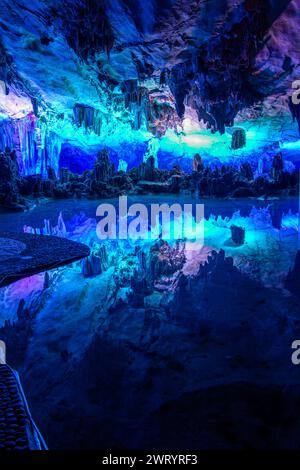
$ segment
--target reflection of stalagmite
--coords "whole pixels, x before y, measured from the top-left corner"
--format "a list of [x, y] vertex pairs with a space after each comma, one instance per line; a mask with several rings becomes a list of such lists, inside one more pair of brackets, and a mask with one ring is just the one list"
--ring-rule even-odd
[[262, 175], [264, 171], [264, 163], [262, 158], [260, 158], [258, 163], [257, 174], [258, 175]]
[[105, 271], [108, 267], [108, 257], [107, 252], [105, 246], [101, 245], [95, 244], [92, 250], [90, 255], [82, 260], [82, 272], [85, 277], [87, 277], [100, 274]]
[[240, 226], [234, 225], [233, 225], [230, 227], [231, 231], [231, 236], [232, 240], [236, 245], [240, 246], [244, 244], [245, 242], [245, 228]]
[[195, 172], [199, 172], [203, 170], [204, 166], [201, 156], [198, 153], [194, 155], [193, 162], [193, 171]]
[[246, 134], [245, 130], [241, 128], [238, 128], [233, 131], [232, 138], [231, 148], [234, 149], [238, 149], [242, 148], [246, 146]]

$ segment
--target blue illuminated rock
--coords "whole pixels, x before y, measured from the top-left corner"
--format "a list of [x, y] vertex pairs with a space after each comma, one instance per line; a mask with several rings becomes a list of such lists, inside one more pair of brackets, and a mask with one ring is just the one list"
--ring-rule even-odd
[[[267, 147], [271, 143], [293, 139], [294, 127], [288, 121], [288, 100], [278, 99], [297, 76], [295, 64], [299, 63], [299, 41], [296, 34], [299, 12], [293, 3], [283, 0], [278, 7], [269, 7], [263, 2], [241, 2], [234, 5], [213, 0], [212, 5], [194, 0], [182, 6], [168, 2], [159, 5], [151, 0], [146, 10], [138, 3], [119, 0], [117, 9], [112, 1], [68, 0], [61, 4], [55, 0], [46, 1], [34, 0], [30, 11], [25, 0], [21, 0], [11, 7], [9, 0], [4, 0], [1, 15], [2, 31], [0, 45], [1, 67], [1, 106], [4, 120], [1, 124], [0, 145], [15, 148], [22, 175], [39, 173], [46, 178], [48, 165], [58, 174], [62, 144], [73, 145], [92, 157], [104, 144], [123, 152], [123, 143], [146, 145], [153, 137], [162, 141], [162, 150], [168, 149], [171, 158], [184, 156], [190, 158], [199, 150], [202, 157], [216, 156], [222, 160], [235, 157], [235, 152], [243, 148], [251, 158], [254, 149]], [[231, 135], [227, 128], [241, 123], [247, 132], [247, 146], [242, 148], [243, 138], [234, 139], [231, 150]], [[292, 106], [293, 117], [297, 119], [297, 110]], [[214, 135], [209, 133], [203, 124], [213, 131]], [[255, 117], [259, 115], [260, 123], [256, 124]]]

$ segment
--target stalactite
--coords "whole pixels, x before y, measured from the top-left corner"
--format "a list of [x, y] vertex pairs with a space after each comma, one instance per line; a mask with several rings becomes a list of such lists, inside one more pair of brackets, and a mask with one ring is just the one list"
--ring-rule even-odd
[[199, 120], [203, 120], [213, 132], [225, 133], [225, 126], [233, 126], [235, 117], [240, 110], [246, 107], [251, 106], [265, 97], [266, 90], [261, 86], [254, 87], [251, 79], [247, 80], [248, 76], [252, 77], [253, 60], [263, 45], [263, 40], [269, 26], [263, 3], [257, 5], [257, 11], [245, 7], [244, 1], [235, 10], [235, 17], [229, 31], [227, 24], [208, 42], [203, 43], [196, 54], [184, 62], [176, 64], [171, 70], [164, 71], [161, 77], [161, 83], [167, 82], [174, 97], [178, 116], [182, 118], [185, 111], [185, 105], [188, 104], [196, 110]]
[[57, 11], [54, 8], [52, 12], [55, 18], [59, 18], [67, 41], [70, 46], [82, 60], [87, 61], [101, 51], [105, 51], [109, 57], [110, 51], [114, 44], [114, 34], [106, 15], [105, 8], [105, 3], [98, 0], [82, 0], [78, 1], [74, 0], [71, 4], [64, 2]]
[[187, 77], [187, 71], [189, 63], [183, 63], [175, 66], [167, 76], [167, 82], [175, 100], [177, 114], [181, 119], [184, 115], [185, 109], [184, 100], [190, 88], [190, 86]]
[[6, 120], [0, 123], [0, 150], [4, 150], [7, 147], [12, 148], [10, 149], [14, 148], [14, 136], [15, 132], [14, 127], [11, 120]]
[[36, 163], [37, 158], [36, 151], [35, 134], [35, 130], [36, 118], [32, 115], [28, 115], [26, 118], [20, 119], [16, 121], [16, 127], [17, 131], [16, 136], [16, 150], [21, 173], [26, 175], [35, 173]]
[[46, 136], [45, 141], [45, 158], [42, 163], [43, 163], [41, 170], [41, 174], [46, 177], [48, 172], [48, 168], [51, 167], [54, 171], [56, 175], [58, 175], [59, 163], [60, 154], [62, 145], [62, 138], [55, 133], [50, 131]]
[[150, 115], [150, 107], [149, 92], [147, 88], [138, 86], [137, 80], [131, 79], [123, 82], [121, 88], [124, 95], [125, 107], [132, 113], [133, 119], [131, 126], [133, 130], [139, 130], [142, 126], [145, 121], [147, 128]]
[[13, 79], [13, 74], [14, 76], [12, 65], [12, 57], [11, 55], [7, 53], [1, 39], [0, 40], [0, 80], [2, 80], [4, 84], [5, 94], [8, 95], [9, 93], [9, 86], [11, 83]]
[[52, 168], [56, 174], [58, 173], [60, 153], [62, 144], [62, 139], [55, 132], [49, 131], [46, 124], [37, 120], [37, 119], [32, 113], [24, 118], [15, 120], [8, 120], [1, 123], [0, 130], [0, 149], [4, 149], [8, 147], [16, 150], [17, 160], [21, 175], [39, 174], [46, 179], [48, 172], [48, 167]]
[[129, 80], [126, 80], [122, 82], [122, 90], [124, 94], [125, 100], [125, 106], [126, 108], [130, 108], [131, 104], [133, 104], [137, 103], [138, 99], [138, 84], [137, 80], [133, 79]]
[[38, 116], [38, 102], [37, 98], [33, 97], [31, 99], [32, 104], [33, 112], [35, 116]]
[[79, 127], [84, 127], [86, 131], [92, 128], [93, 122], [94, 109], [93, 107], [82, 104], [76, 104], [74, 107], [73, 111], [75, 124]]
[[73, 108], [73, 112], [74, 122], [77, 127], [83, 127], [87, 133], [88, 132], [93, 131], [96, 135], [100, 136], [101, 132], [102, 124], [102, 113], [98, 110], [90, 106], [85, 105], [77, 103]]
[[101, 114], [100, 110], [94, 110], [93, 128], [94, 133], [98, 136], [102, 135], [101, 134], [102, 124], [103, 117], [102, 119], [102, 112]]

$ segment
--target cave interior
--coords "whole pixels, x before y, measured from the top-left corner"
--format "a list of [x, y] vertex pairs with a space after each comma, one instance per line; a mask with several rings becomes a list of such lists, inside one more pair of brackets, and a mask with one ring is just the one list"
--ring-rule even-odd
[[[300, 0], [14, 0], [1, 0], [0, 25], [0, 262], [11, 266], [32, 263], [19, 242], [7, 244], [8, 233], [42, 238], [52, 262], [12, 280], [0, 276], [0, 340], [5, 341], [8, 363], [18, 371], [34, 419], [50, 449], [250, 449], [299, 448], [300, 415], [299, 371], [291, 359], [291, 346], [300, 334], [300, 243], [299, 216], [300, 124]], [[116, 208], [119, 196], [126, 196], [131, 204], [204, 204], [204, 239], [200, 248], [191, 250], [192, 239], [162, 238], [155, 240], [98, 240], [96, 210], [100, 203], [109, 202]], [[54, 262], [53, 236], [64, 240], [66, 262]], [[83, 255], [70, 256], [67, 240], [89, 246]], [[14, 448], [16, 444], [5, 437], [0, 425], [0, 447]]]

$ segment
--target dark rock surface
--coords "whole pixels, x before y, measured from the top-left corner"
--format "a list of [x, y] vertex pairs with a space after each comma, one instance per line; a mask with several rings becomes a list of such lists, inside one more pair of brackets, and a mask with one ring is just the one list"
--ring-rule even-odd
[[[300, 394], [292, 387], [286, 387], [262, 385], [256, 385], [252, 383], [243, 382], [223, 385], [218, 385], [184, 394], [177, 398], [163, 405], [157, 411], [147, 426], [155, 427], [156, 431], [147, 442], [154, 449], [161, 449], [173, 447], [187, 450], [191, 448], [202, 450], [222, 450], [226, 449], [237, 450], [254, 449], [258, 450], [295, 449], [298, 445], [298, 438], [294, 431], [299, 429], [300, 423], [299, 415], [293, 411], [300, 406]], [[165, 446], [160, 446], [163, 439]]]
[[10, 210], [22, 211], [22, 210], [26, 209], [26, 204], [24, 199], [20, 194], [21, 178], [19, 175], [19, 170], [16, 156], [15, 152], [7, 148], [5, 151], [0, 153], [0, 204], [1, 206]]
[[8, 249], [7, 255], [1, 260], [0, 273], [0, 287], [4, 286], [24, 277], [56, 267], [71, 263], [89, 255], [90, 251], [88, 247], [80, 243], [52, 236], [45, 236], [22, 233], [0, 232], [0, 241], [3, 246], [9, 246], [10, 243], [18, 242], [22, 244], [20, 251], [16, 253], [15, 244], [12, 250]]
[[234, 243], [239, 246], [243, 245], [245, 241], [245, 228], [239, 226], [233, 225], [229, 228], [231, 228], [231, 236], [233, 243]]

